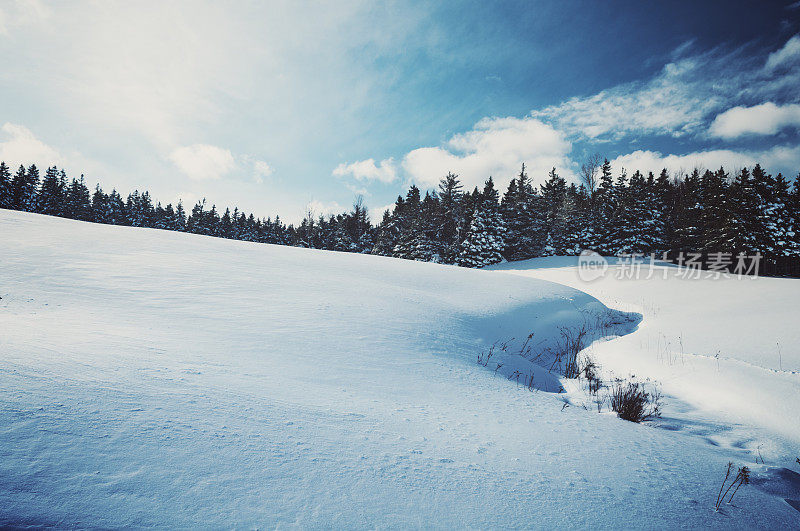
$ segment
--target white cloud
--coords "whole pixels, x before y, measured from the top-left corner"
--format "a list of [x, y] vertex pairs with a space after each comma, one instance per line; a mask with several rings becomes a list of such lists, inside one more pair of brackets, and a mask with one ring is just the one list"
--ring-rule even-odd
[[397, 176], [397, 171], [394, 162], [392, 158], [385, 159], [376, 164], [373, 158], [368, 159], [348, 164], [340, 164], [331, 172], [335, 176], [341, 177], [349, 175], [360, 181], [371, 180], [387, 183], [393, 182]]
[[265, 178], [270, 177], [274, 173], [274, 169], [266, 162], [261, 160], [254, 160], [252, 164], [255, 175], [255, 180], [258, 184], [262, 184]]
[[722, 166], [731, 173], [743, 167], [751, 167], [758, 163], [771, 172], [782, 172], [786, 175], [792, 175], [800, 166], [800, 147], [777, 146], [767, 150], [753, 151], [714, 150], [696, 152], [680, 155], [672, 154], [664, 155], [660, 152], [645, 150], [639, 150], [618, 157], [610, 162], [616, 173], [625, 167], [630, 175], [631, 171], [639, 170], [644, 173], [651, 171], [657, 175], [664, 167], [674, 175], [679, 175], [690, 172], [695, 168], [702, 169], [716, 169]]
[[455, 135], [443, 147], [424, 147], [413, 150], [404, 157], [402, 165], [410, 179], [424, 186], [435, 186], [449, 171], [458, 174], [466, 187], [481, 186], [489, 176], [493, 176], [498, 183], [502, 185], [518, 172], [521, 164], [526, 163], [529, 174], [534, 179], [544, 177], [552, 167], [557, 167], [563, 175], [570, 176], [572, 165], [567, 156], [571, 149], [571, 144], [554, 128], [534, 118], [521, 118], [507, 117], [503, 118], [483, 118], [468, 132]]
[[394, 210], [395, 204], [391, 203], [380, 207], [369, 208], [369, 214], [371, 222], [376, 225], [382, 221], [383, 217], [383, 213], [387, 210], [391, 212]]
[[710, 97], [708, 88], [698, 82], [700, 71], [708, 62], [706, 58], [693, 57], [684, 59], [665, 65], [658, 75], [649, 81], [623, 84], [600, 92], [589, 97], [573, 98], [562, 103], [532, 112], [532, 116], [547, 121], [571, 136], [595, 139], [608, 136], [614, 139], [631, 132], [665, 134], [680, 136], [698, 129], [705, 115], [718, 104], [718, 99]]
[[40, 166], [63, 165], [64, 160], [58, 151], [35, 137], [31, 131], [24, 126], [6, 122], [1, 128], [4, 138], [0, 143], [0, 160], [4, 161], [10, 166], [36, 164]]
[[[765, 67], [763, 56], [750, 54], [743, 48], [728, 52], [718, 49], [688, 57], [681, 57], [689, 45], [681, 45], [674, 53], [675, 60], [667, 64], [651, 79], [622, 84], [589, 96], [572, 98], [559, 104], [532, 111], [532, 116], [551, 124], [572, 138], [597, 141], [619, 140], [623, 138], [650, 135], [666, 135], [676, 137], [703, 133], [712, 117], [734, 104], [771, 101], [797, 101], [797, 87], [800, 80], [800, 36], [796, 35], [787, 41], [781, 49], [770, 54]], [[784, 70], [778, 75], [772, 71], [779, 67]]]
[[795, 35], [787, 41], [782, 48], [774, 52], [770, 53], [765, 65], [765, 70], [771, 71], [783, 65], [792, 64], [800, 59], [800, 35]]
[[724, 138], [734, 138], [747, 134], [772, 135], [787, 127], [800, 127], [800, 104], [775, 105], [772, 101], [750, 107], [735, 107], [717, 115], [710, 127], [709, 132], [712, 136]]
[[50, 9], [38, 0], [18, 0], [8, 4], [0, 9], [0, 35], [8, 35], [11, 28], [23, 26], [32, 23], [39, 22], [48, 18], [51, 14]]
[[259, 176], [264, 177], [269, 177], [274, 173], [274, 169], [270, 165], [264, 161], [260, 160], [255, 160], [253, 164], [254, 169]]
[[231, 172], [236, 166], [234, 158], [230, 151], [216, 146], [203, 144], [195, 144], [174, 149], [168, 157], [182, 173], [194, 180], [216, 180]]

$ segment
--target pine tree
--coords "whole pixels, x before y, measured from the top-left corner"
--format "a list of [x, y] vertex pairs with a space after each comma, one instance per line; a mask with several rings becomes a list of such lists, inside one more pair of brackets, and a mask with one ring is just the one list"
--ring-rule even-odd
[[11, 181], [12, 194], [12, 208], [19, 210], [33, 212], [36, 208], [36, 203], [39, 180], [39, 174], [38, 169], [35, 165], [31, 165], [26, 172], [25, 167], [21, 165]]
[[61, 180], [57, 168], [54, 166], [47, 169], [41, 184], [37, 197], [37, 211], [43, 214], [52, 215], [63, 215], [65, 198]]
[[793, 230], [792, 199], [790, 184], [780, 172], [774, 180], [774, 190], [772, 214], [769, 224], [768, 231], [772, 234], [774, 245], [773, 254], [776, 256], [792, 256], [796, 254], [799, 249], [795, 247]]
[[568, 238], [568, 222], [566, 208], [566, 194], [567, 190], [566, 181], [557, 174], [555, 168], [551, 169], [546, 182], [540, 186], [541, 190], [539, 203], [544, 219], [544, 226], [552, 248], [543, 252], [550, 254], [566, 254], [569, 247]]
[[107, 209], [105, 217], [107, 223], [117, 225], [125, 225], [128, 218], [125, 205], [119, 193], [114, 188], [108, 196], [107, 203]]
[[183, 206], [181, 201], [179, 201], [176, 207], [172, 230], [181, 231], [186, 231], [186, 214]]
[[729, 242], [732, 252], [749, 254], [759, 249], [759, 236], [762, 232], [758, 200], [758, 194], [755, 189], [752, 175], [747, 168], [743, 168], [737, 175], [730, 187], [731, 205], [726, 232], [730, 235]]
[[373, 254], [385, 256], [392, 256], [393, 249], [399, 241], [400, 235], [400, 228], [397, 217], [395, 214], [398, 210], [402, 210], [404, 201], [402, 197], [398, 196], [393, 212], [388, 209], [384, 211], [382, 219], [377, 229], [377, 233], [376, 242], [371, 252]]
[[[441, 244], [441, 260], [445, 263], [453, 263], [457, 256], [459, 243], [462, 239], [465, 228], [465, 220], [463, 187], [456, 174], [449, 173], [439, 182], [439, 192], [438, 197], [439, 211], [436, 215], [435, 223], [438, 225], [436, 233], [433, 238]], [[428, 201], [434, 201], [430, 197]]]
[[503, 261], [503, 252], [505, 248], [503, 220], [500, 211], [498, 200], [498, 195], [491, 177], [485, 183], [483, 192], [479, 194], [475, 210], [472, 216], [469, 229], [464, 240], [460, 245], [457, 263], [462, 266], [471, 267], [481, 267]]
[[225, 238], [232, 238], [234, 234], [232, 221], [230, 209], [227, 207], [224, 213], [220, 220], [219, 229], [219, 236]]
[[755, 213], [755, 224], [753, 228], [755, 232], [755, 249], [765, 255], [774, 256], [781, 254], [778, 243], [778, 219], [781, 202], [777, 188], [777, 181], [772, 175], [767, 173], [761, 168], [760, 164], [756, 164], [752, 171], [753, 188], [756, 195], [757, 207]]
[[604, 159], [601, 169], [600, 183], [593, 198], [591, 218], [591, 225], [588, 231], [589, 235], [588, 248], [603, 254], [614, 254], [612, 242], [612, 220], [616, 210], [615, 201], [615, 191], [613, 182], [612, 169], [608, 159]]
[[786, 232], [789, 239], [792, 256], [800, 256], [800, 173], [797, 174], [787, 202], [788, 208], [788, 215], [790, 227], [789, 231]]
[[4, 162], [0, 161], [0, 208], [11, 208], [12, 204], [11, 179], [11, 175], [9, 167]]
[[691, 174], [686, 176], [677, 189], [677, 196], [674, 236], [672, 251], [677, 253], [698, 252], [702, 249], [704, 242], [703, 211], [703, 204], [701, 198], [701, 181], [699, 172], [696, 168]]
[[730, 252], [734, 236], [728, 232], [732, 229], [729, 219], [731, 206], [729, 202], [728, 185], [728, 176], [721, 167], [717, 172], [706, 171], [701, 179], [701, 192], [703, 205], [702, 224], [704, 232], [702, 250], [706, 252]]
[[66, 205], [67, 217], [85, 221], [92, 221], [92, 210], [89, 190], [85, 184], [84, 177], [82, 174], [79, 180], [73, 178], [70, 185], [66, 191]]
[[109, 199], [108, 195], [104, 193], [99, 184], [97, 184], [91, 200], [91, 213], [92, 221], [99, 223], [109, 223]]
[[521, 260], [531, 258], [540, 255], [546, 232], [544, 216], [540, 210], [539, 199], [538, 195], [531, 185], [523, 163], [520, 173], [510, 183], [501, 203], [501, 211], [506, 230], [504, 257], [508, 260]]

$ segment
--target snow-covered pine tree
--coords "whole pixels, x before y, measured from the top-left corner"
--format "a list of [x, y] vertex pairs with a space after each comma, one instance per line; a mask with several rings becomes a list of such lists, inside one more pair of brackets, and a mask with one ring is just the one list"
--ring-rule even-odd
[[567, 227], [566, 240], [566, 254], [571, 255], [577, 255], [585, 249], [590, 249], [590, 243], [593, 239], [593, 235], [591, 231], [592, 221], [591, 199], [587, 189], [582, 183], [579, 188], [572, 184], [568, 190], [564, 208], [566, 221], [565, 226]]
[[114, 188], [108, 196], [106, 217], [107, 223], [117, 225], [122, 225], [126, 224], [127, 216], [125, 209], [125, 205], [119, 193]]
[[756, 244], [756, 250], [767, 256], [778, 256], [783, 254], [778, 243], [778, 227], [780, 223], [778, 219], [781, 201], [777, 187], [777, 182], [774, 176], [765, 172], [760, 164], [756, 164], [752, 171], [753, 187], [757, 197], [756, 222], [754, 228], [757, 232], [755, 236]]
[[699, 172], [696, 168], [691, 174], [684, 176], [683, 181], [679, 184], [677, 192], [674, 238], [671, 250], [677, 253], [682, 252], [699, 252], [702, 248], [704, 242], [703, 215], [703, 204], [701, 198], [701, 181]]
[[230, 210], [231, 209], [227, 208], [226, 209], [220, 220], [218, 236], [225, 238], [232, 238], [234, 234], [233, 227], [233, 223]]
[[84, 176], [81, 174], [80, 180], [73, 178], [66, 192], [65, 200], [68, 213], [67, 216], [73, 219], [88, 221], [92, 221], [92, 212], [90, 194], [89, 190], [85, 183]]
[[800, 256], [800, 173], [797, 174], [791, 189], [787, 203], [788, 207], [788, 217], [790, 221], [790, 227], [788, 234], [793, 256]]
[[99, 184], [97, 184], [91, 200], [91, 213], [92, 221], [98, 223], [109, 223], [108, 216], [108, 212], [109, 208], [108, 203], [108, 195], [104, 193]]
[[499, 210], [498, 195], [491, 178], [485, 184], [482, 196], [472, 216], [471, 224], [464, 240], [460, 245], [457, 263], [462, 266], [471, 267], [481, 267], [501, 262], [503, 258], [503, 250], [505, 249], [503, 220]]
[[12, 208], [24, 211], [35, 211], [37, 194], [39, 181], [39, 171], [34, 163], [27, 170], [21, 165], [11, 181], [12, 195]]
[[520, 173], [510, 183], [501, 203], [501, 213], [506, 230], [504, 256], [507, 260], [521, 260], [534, 257], [540, 254], [546, 233], [544, 226], [544, 216], [540, 209], [539, 196], [531, 184], [523, 164]]
[[47, 169], [39, 189], [36, 202], [38, 212], [49, 215], [61, 215], [63, 212], [64, 196], [64, 191], [61, 186], [58, 169], [54, 166]]
[[456, 174], [449, 173], [439, 181], [439, 192], [436, 201], [432, 196], [429, 200], [438, 202], [438, 212], [435, 213], [436, 235], [429, 239], [439, 244], [442, 263], [454, 263], [459, 250], [459, 244], [463, 237], [465, 220], [463, 187]]
[[604, 159], [600, 173], [600, 182], [592, 200], [592, 208], [588, 247], [597, 252], [607, 254], [614, 254], [611, 248], [612, 234], [612, 219], [616, 210], [615, 203], [615, 193], [612, 174], [612, 169], [608, 159]]
[[701, 179], [701, 191], [703, 206], [702, 216], [703, 236], [703, 245], [701, 250], [707, 252], [730, 252], [732, 248], [733, 236], [730, 232], [732, 227], [729, 221], [731, 206], [729, 202], [728, 183], [729, 177], [722, 167], [717, 172], [706, 170]]
[[568, 242], [568, 222], [565, 202], [567, 189], [566, 181], [557, 174], [554, 167], [548, 174], [548, 179], [540, 187], [539, 205], [544, 218], [544, 227], [549, 238], [552, 249], [543, 250], [544, 256], [555, 254], [565, 254], [570, 246]]
[[[400, 231], [396, 218], [392, 211], [388, 209], [383, 212], [382, 220], [378, 226], [376, 232], [376, 241], [370, 254], [386, 256], [391, 256], [393, 248], [398, 243]], [[403, 200], [399, 195], [395, 206], [395, 211], [402, 206]]]
[[4, 161], [0, 161], [0, 208], [11, 208], [12, 203], [11, 184], [11, 175], [10, 168], [6, 165]]
[[180, 200], [176, 206], [174, 219], [173, 221], [172, 230], [184, 231], [186, 227], [186, 214], [183, 206]]
[[[394, 214], [397, 225], [397, 242], [392, 250], [392, 256], [409, 259], [415, 259], [410, 256], [414, 253], [414, 249], [417, 245], [412, 242], [416, 241], [420, 244], [420, 248], [426, 249], [430, 246], [430, 242], [427, 242], [427, 237], [423, 238], [416, 234], [419, 230], [423, 228], [420, 221], [421, 201], [420, 189], [415, 185], [411, 185], [407, 193], [401, 209], [396, 208]], [[430, 252], [432, 256], [433, 251], [431, 248]]]
[[367, 253], [372, 249], [374, 245], [372, 229], [367, 208], [363, 205], [363, 199], [360, 195], [353, 204], [353, 210], [344, 218], [344, 225], [350, 236], [353, 246], [353, 252], [363, 253]]
[[676, 200], [675, 187], [671, 181], [668, 171], [665, 167], [656, 178], [653, 189], [653, 200], [652, 211], [656, 220], [657, 218], [657, 225], [662, 231], [659, 245], [654, 251], [660, 253], [670, 250], [674, 239], [676, 207]]
[[732, 252], [736, 253], [743, 252], [749, 254], [758, 250], [760, 245], [759, 236], [762, 232], [761, 221], [759, 210], [759, 196], [755, 189], [752, 175], [747, 168], [743, 168], [737, 175], [730, 187], [731, 208], [729, 212], [727, 232]]
[[792, 256], [796, 254], [798, 250], [795, 246], [793, 239], [793, 225], [791, 200], [792, 200], [790, 184], [780, 172], [774, 180], [773, 217], [770, 223], [770, 230], [773, 235], [773, 240], [775, 244], [774, 252], [776, 256]]

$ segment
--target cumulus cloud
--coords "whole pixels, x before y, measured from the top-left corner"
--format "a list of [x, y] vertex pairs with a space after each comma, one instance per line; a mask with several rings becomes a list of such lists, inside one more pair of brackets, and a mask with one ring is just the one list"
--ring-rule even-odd
[[175, 149], [170, 153], [169, 158], [182, 173], [194, 180], [217, 180], [230, 172], [237, 166], [230, 150], [207, 144], [194, 144]]
[[368, 159], [348, 164], [343, 163], [338, 165], [332, 172], [334, 176], [342, 177], [349, 175], [360, 181], [377, 181], [385, 183], [393, 182], [397, 176], [397, 171], [393, 158], [385, 159], [376, 164], [373, 158]]
[[1, 129], [4, 137], [0, 142], [0, 159], [12, 167], [21, 164], [30, 164], [34, 163], [41, 166], [58, 165], [63, 165], [64, 160], [57, 150], [41, 141], [27, 128], [21, 125], [5, 122]]
[[758, 162], [769, 171], [776, 172], [782, 172], [786, 175], [792, 175], [800, 165], [800, 147], [777, 146], [766, 150], [747, 151], [721, 150], [711, 150], [694, 152], [680, 155], [672, 154], [664, 155], [658, 151], [639, 150], [617, 157], [610, 162], [615, 171], [620, 171], [625, 168], [630, 172], [639, 170], [645, 173], [650, 171], [657, 175], [664, 167], [675, 176], [690, 172], [694, 169], [715, 169], [723, 167], [732, 172], [744, 167], [752, 167]]
[[421, 147], [410, 152], [403, 158], [402, 166], [412, 181], [425, 186], [435, 186], [441, 178], [449, 172], [457, 173], [467, 187], [480, 186], [491, 175], [501, 184], [508, 181], [517, 172], [524, 161], [532, 178], [544, 177], [552, 167], [558, 167], [565, 175], [571, 175], [572, 164], [567, 158], [572, 146], [559, 131], [539, 120], [531, 117], [522, 118], [506, 117], [502, 118], [483, 118], [470, 131], [455, 135], [441, 147]]
[[800, 60], [800, 35], [795, 35], [787, 41], [782, 48], [769, 54], [768, 58], [765, 65], [765, 70], [770, 71], [774, 70], [779, 67], [789, 64], [793, 64]]
[[767, 102], [762, 104], [749, 107], [738, 106], [728, 110], [716, 116], [709, 129], [709, 134], [713, 136], [727, 139], [734, 138], [747, 134], [772, 135], [787, 127], [800, 127], [800, 104], [777, 105], [771, 102]]

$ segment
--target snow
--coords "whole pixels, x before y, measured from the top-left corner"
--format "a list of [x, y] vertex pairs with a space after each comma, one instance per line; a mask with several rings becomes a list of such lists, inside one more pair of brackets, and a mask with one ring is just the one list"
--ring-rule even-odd
[[607, 371], [621, 376], [630, 373], [660, 381], [664, 391], [672, 397], [673, 407], [667, 409], [667, 416], [675, 416], [673, 425], [702, 435], [712, 443], [747, 450], [774, 463], [791, 465], [800, 452], [800, 331], [797, 325], [800, 281], [793, 279], [723, 275], [686, 270], [664, 262], [651, 268], [645, 260], [639, 267], [638, 276], [628, 262], [611, 259], [610, 269], [600, 278], [590, 281], [580, 279], [576, 257], [554, 257], [498, 265], [492, 268], [532, 278], [550, 280], [574, 287], [597, 297], [610, 307], [642, 314], [644, 318], [636, 333], [608, 342], [595, 344], [590, 351]]
[[[104, 226], [0, 209], [0, 525], [79, 527], [300, 527], [304, 528], [509, 527], [798, 527], [800, 516], [782, 498], [800, 499], [798, 476], [783, 464], [797, 434], [791, 426], [779, 432], [774, 421], [752, 421], [762, 412], [742, 413], [738, 430], [776, 436], [770, 451], [782, 465], [754, 467], [754, 485], [741, 489], [734, 504], [717, 513], [712, 508], [728, 460], [753, 464], [749, 449], [710, 444], [690, 428], [712, 417], [720, 430], [731, 421], [713, 406], [701, 410], [685, 392], [693, 381], [664, 385], [675, 430], [635, 424], [579, 407], [580, 394], [564, 381], [571, 393], [530, 392], [506, 377], [511, 366], [543, 372], [510, 351], [495, 358], [509, 364], [496, 372], [476, 363], [477, 354], [496, 342], [534, 334], [541, 347], [554, 344], [560, 327], [578, 324], [589, 314], [611, 312], [625, 336], [591, 346], [606, 369], [650, 370], [665, 381], [680, 366], [646, 359], [648, 350], [634, 347], [669, 323], [673, 300], [665, 299], [651, 325], [649, 303], [622, 307], [630, 288], [619, 286], [618, 301], [581, 284], [580, 291], [536, 276], [568, 282], [569, 271], [545, 270], [535, 264], [514, 273], [468, 269], [387, 258], [248, 243], [157, 230]], [[767, 353], [752, 354], [735, 339], [696, 337], [688, 326], [683, 329], [687, 359], [707, 378], [708, 363], [721, 364], [720, 374], [767, 374], [750, 385], [784, 385], [796, 394], [797, 340], [790, 332], [768, 338], [782, 343], [784, 371], [774, 371]], [[755, 307], [771, 309], [771, 319], [792, 320], [791, 285], [771, 293], [781, 300]], [[782, 327], [770, 321], [768, 332], [758, 332], [770, 315], [742, 321], [762, 337]], [[720, 360], [689, 354], [717, 344], [726, 351]], [[611, 307], [643, 314], [645, 320], [608, 310], [594, 296]], [[797, 394], [783, 400], [795, 407]]]

